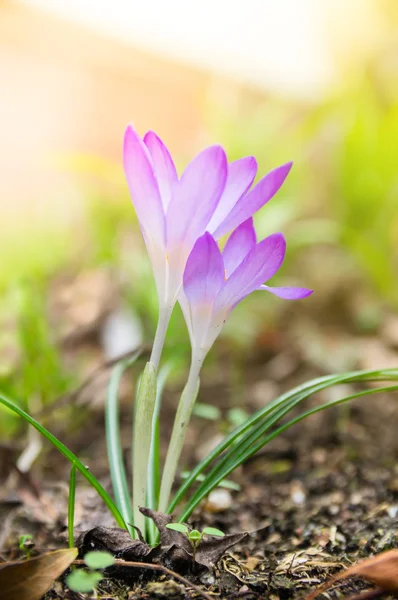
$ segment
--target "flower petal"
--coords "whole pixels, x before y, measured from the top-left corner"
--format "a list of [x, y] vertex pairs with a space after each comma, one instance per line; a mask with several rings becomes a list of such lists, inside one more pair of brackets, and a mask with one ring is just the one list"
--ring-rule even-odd
[[148, 149], [131, 125], [126, 128], [124, 140], [124, 169], [128, 185], [137, 216], [147, 244], [154, 239], [158, 245], [164, 244], [165, 240], [165, 219], [159, 190]]
[[215, 231], [221, 224], [231, 211], [240, 198], [245, 194], [252, 184], [257, 172], [257, 162], [254, 157], [250, 156], [234, 161], [228, 165], [228, 174], [225, 188], [218, 205], [206, 229], [211, 233]]
[[188, 258], [183, 277], [183, 287], [188, 300], [193, 305], [203, 303], [213, 303], [217, 295], [224, 283], [224, 264], [222, 256], [217, 244], [213, 238], [209, 233], [206, 233], [196, 241], [193, 249]]
[[292, 166], [292, 161], [273, 170], [257, 183], [257, 185], [239, 200], [225, 219], [217, 228], [213, 234], [216, 239], [218, 239], [225, 234], [234, 229], [260, 209], [261, 207], [273, 197], [283, 184]]
[[223, 257], [226, 276], [229, 277], [256, 244], [256, 235], [252, 217], [244, 222], [232, 233], [227, 242], [223, 251]]
[[188, 259], [183, 278], [183, 290], [179, 295], [179, 300], [186, 321], [190, 336], [193, 353], [204, 358], [222, 327], [214, 327], [213, 318], [213, 310], [216, 297], [224, 283], [224, 265], [221, 253], [215, 241], [209, 233], [206, 233], [198, 239]]
[[167, 245], [169, 249], [185, 245], [189, 254], [197, 238], [203, 234], [209, 221], [217, 206], [225, 186], [227, 174], [227, 162], [224, 150], [219, 146], [212, 146], [201, 152], [186, 168], [176, 188], [175, 193], [169, 205], [166, 219], [167, 239]]
[[277, 296], [284, 299], [291, 300], [295, 300], [304, 298], [310, 296], [314, 291], [306, 288], [292, 287], [273, 287], [262, 285], [257, 289], [268, 291]]
[[281, 233], [276, 233], [266, 238], [255, 246], [244, 259], [227, 280], [217, 298], [216, 303], [217, 308], [225, 305], [233, 307], [245, 297], [255, 290], [265, 281], [271, 278], [277, 271], [281, 265], [284, 259], [286, 248], [286, 243], [284, 237]]
[[150, 153], [155, 173], [159, 188], [164, 211], [165, 215], [172, 197], [173, 191], [178, 181], [177, 171], [171, 156], [167, 148], [160, 138], [155, 133], [149, 130], [144, 137], [144, 141]]

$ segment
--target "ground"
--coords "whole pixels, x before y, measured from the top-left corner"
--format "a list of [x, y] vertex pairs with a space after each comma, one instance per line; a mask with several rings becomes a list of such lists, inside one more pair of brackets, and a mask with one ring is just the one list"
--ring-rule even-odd
[[[318, 414], [288, 430], [237, 471], [232, 478], [240, 487], [240, 491], [215, 493], [197, 509], [189, 521], [194, 527], [214, 526], [227, 533], [249, 531], [250, 538], [224, 555], [214, 572], [188, 575], [214, 598], [293, 598], [320, 584], [332, 574], [363, 558], [398, 546], [398, 438], [391, 424], [398, 416], [398, 398], [392, 394], [361, 399], [350, 405]], [[32, 533], [37, 553], [65, 546], [65, 530], [68, 469], [55, 452], [47, 449], [42, 470], [10, 482], [0, 505], [3, 517], [1, 534], [2, 557], [9, 558], [19, 556], [18, 539], [21, 534]], [[120, 578], [105, 579], [98, 590], [98, 597], [119, 599], [158, 598], [195, 598], [198, 593], [162, 574], [150, 572], [135, 577], [127, 583]], [[90, 423], [89, 429], [78, 427], [72, 434], [71, 447], [101, 475], [104, 485], [108, 486], [102, 415], [87, 409], [83, 420]], [[246, 410], [258, 408], [260, 398], [265, 396], [269, 387], [283, 389], [302, 379], [305, 365], [297, 363], [288, 375], [287, 354], [281, 354], [278, 361], [285, 364], [284, 382], [264, 378], [264, 367], [258, 359], [246, 361], [244, 383]], [[91, 490], [79, 483], [76, 511], [76, 534], [99, 524], [112, 526], [112, 521]], [[219, 437], [219, 425], [195, 418], [188, 436], [189, 463], [193, 463]], [[208, 402], [215, 400], [224, 415], [230, 400], [230, 389], [221, 382], [212, 382], [204, 388], [201, 400]], [[80, 598], [57, 583], [45, 600]], [[169, 424], [176, 395], [173, 390], [166, 395], [164, 411]], [[359, 582], [339, 586], [339, 593], [349, 596], [364, 588]], [[129, 433], [127, 417], [123, 433], [127, 442]]]
[[[395, 424], [398, 418], [398, 396], [394, 393], [366, 397], [316, 414], [285, 431], [230, 475], [238, 490], [215, 490], [196, 510], [188, 522], [194, 527], [214, 526], [228, 534], [248, 531], [249, 537], [226, 553], [212, 572], [183, 574], [213, 598], [284, 599], [301, 597], [335, 573], [364, 558], [398, 546], [398, 441]], [[296, 313], [282, 312], [279, 317], [281, 326], [260, 329], [247, 348], [222, 337], [205, 367], [199, 399], [203, 410], [191, 421], [183, 456], [184, 468], [191, 468], [241, 419], [257, 410], [284, 391], [320, 375], [357, 368], [378, 368], [398, 365], [398, 321], [393, 315], [385, 315], [371, 331], [362, 331], [353, 322], [346, 307], [339, 312], [336, 297], [317, 307], [318, 315], [311, 315], [304, 306]], [[68, 294], [61, 288], [64, 305], [50, 304], [53, 320], [61, 332], [61, 355], [79, 374], [80, 381], [94, 369], [95, 375], [75, 393], [68, 393], [36, 412], [37, 418], [72, 449], [111, 492], [105, 443], [103, 408], [109, 369], [97, 367], [105, 362], [98, 332], [107, 315], [119, 305], [111, 285], [100, 277], [102, 293], [91, 282], [99, 280], [96, 274], [74, 283]], [[0, 447], [0, 559], [20, 559], [19, 536], [27, 534], [33, 535], [32, 555], [67, 546], [66, 530], [69, 464], [45, 442], [41, 456], [24, 476], [15, 469], [16, 460], [26, 444], [26, 430], [21, 423], [20, 435]], [[98, 597], [106, 599], [185, 598], [200, 597], [198, 591], [160, 572], [128, 570], [128, 581], [118, 569], [98, 587]], [[75, 519], [76, 536], [99, 525], [112, 528], [115, 524], [94, 491], [78, 478]], [[121, 387], [121, 435], [127, 464], [130, 460], [131, 402], [137, 377], [148, 351], [135, 367], [134, 377], [127, 373]], [[164, 455], [184, 377], [182, 368], [179, 375], [166, 386], [161, 415], [162, 450]], [[325, 391], [305, 401], [305, 408], [355, 393], [360, 387], [352, 384]], [[61, 579], [47, 595], [46, 600], [82, 598], [66, 589]], [[337, 593], [348, 598], [364, 587], [361, 581], [339, 584]], [[94, 287], [97, 309], [93, 311], [93, 302], [82, 301]], [[211, 421], [209, 407], [219, 411]], [[69, 310], [65, 298], [77, 309]]]

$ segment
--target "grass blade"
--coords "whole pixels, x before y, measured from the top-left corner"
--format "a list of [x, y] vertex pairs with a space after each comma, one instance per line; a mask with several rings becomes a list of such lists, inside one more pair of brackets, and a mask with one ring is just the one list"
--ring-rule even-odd
[[135, 535], [133, 527], [133, 515], [131, 503], [131, 499], [123, 457], [122, 446], [120, 436], [119, 409], [119, 386], [121, 378], [125, 370], [138, 358], [140, 351], [137, 351], [134, 355], [118, 363], [113, 367], [108, 387], [105, 411], [106, 446], [114, 496], [116, 504], [122, 515], [130, 534], [134, 537]]
[[335, 385], [346, 383], [374, 381], [393, 381], [398, 379], [398, 369], [384, 369], [380, 370], [357, 371], [317, 378], [300, 385], [276, 398], [265, 407], [253, 415], [244, 423], [232, 431], [208, 456], [203, 459], [191, 473], [187, 480], [180, 486], [168, 509], [170, 513], [180, 501], [202, 472], [224, 452], [239, 442], [239, 447], [246, 436], [263, 435], [259, 431], [263, 428], [274, 424], [275, 418], [268, 422], [267, 420], [276, 409], [280, 410], [286, 405], [288, 409], [283, 414], [287, 412], [297, 403], [314, 393]]
[[76, 465], [72, 464], [70, 475], [69, 489], [68, 502], [68, 538], [69, 548], [74, 548], [74, 523], [75, 507], [76, 485]]
[[[371, 395], [382, 392], [390, 392], [398, 390], [398, 386], [388, 386], [380, 388], [362, 391], [352, 395], [325, 403], [311, 409], [303, 413], [286, 423], [282, 425], [270, 434], [260, 437], [255, 444], [247, 444], [237, 452], [232, 452], [222, 459], [208, 475], [203, 483], [185, 507], [179, 520], [183, 521], [186, 520], [202, 499], [206, 497], [219, 483], [223, 478], [227, 476], [239, 466], [252, 456], [278, 435], [287, 429], [309, 416], [327, 408], [338, 405], [363, 396]], [[291, 410], [292, 406], [287, 406], [284, 410], [278, 411], [278, 415], [273, 420], [275, 423]]]
[[3, 394], [0, 392], [0, 403], [21, 417], [38, 431], [73, 465], [75, 465], [76, 468], [97, 492], [106, 505], [120, 527], [127, 529], [126, 523], [117, 507], [105, 490], [84, 464], [78, 459], [76, 455], [72, 452], [61, 442], [43, 426], [27, 413]]

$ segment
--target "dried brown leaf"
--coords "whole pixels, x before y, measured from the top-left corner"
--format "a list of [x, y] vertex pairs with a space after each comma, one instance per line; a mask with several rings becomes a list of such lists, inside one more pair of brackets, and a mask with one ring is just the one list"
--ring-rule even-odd
[[66, 570], [77, 556], [78, 550], [74, 548], [50, 552], [32, 559], [24, 561], [12, 562], [4, 563], [0, 564], [0, 600], [40, 600], [53, 584], [56, 579]]
[[324, 584], [307, 596], [305, 600], [313, 600], [321, 593], [328, 589], [337, 581], [355, 576], [360, 577], [389, 593], [397, 594], [398, 590], [398, 550], [391, 550], [360, 562], [352, 566], [345, 571], [333, 577]]
[[[187, 536], [177, 531], [169, 529], [165, 526], [173, 521], [172, 516], [147, 508], [140, 507], [140, 512], [153, 520], [160, 533], [160, 538], [162, 549], [167, 549], [172, 558], [172, 562], [180, 563], [183, 559], [189, 563], [193, 560], [192, 554], [193, 550]], [[195, 563], [200, 566], [210, 569], [214, 567], [226, 551], [243, 540], [248, 537], [248, 533], [238, 533], [220, 537], [208, 536], [200, 542], [197, 548], [195, 559]], [[178, 557], [175, 556], [177, 549]]]

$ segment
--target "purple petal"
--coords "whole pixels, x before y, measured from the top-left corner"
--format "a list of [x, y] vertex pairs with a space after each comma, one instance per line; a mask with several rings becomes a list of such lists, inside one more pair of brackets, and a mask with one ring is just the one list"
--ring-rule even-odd
[[215, 210], [225, 186], [227, 174], [227, 162], [224, 150], [219, 146], [212, 146], [203, 151], [188, 165], [175, 189], [175, 193], [169, 205], [166, 219], [167, 239], [167, 245], [170, 251], [172, 248], [179, 250], [183, 244], [189, 253], [198, 237], [203, 234], [209, 221]]
[[167, 148], [160, 138], [154, 133], [154, 132], [150, 131], [144, 136], [144, 141], [150, 153], [155, 173], [159, 188], [164, 211], [165, 214], [172, 197], [173, 191], [178, 181], [177, 171], [171, 156]]
[[288, 300], [295, 300], [304, 298], [310, 296], [314, 291], [306, 288], [292, 287], [271, 287], [264, 285], [262, 285], [257, 289], [262, 290], [266, 290], [279, 297]]
[[165, 238], [165, 219], [159, 190], [148, 149], [131, 125], [126, 128], [124, 140], [124, 169], [130, 192], [137, 216], [147, 244], [150, 244], [152, 239], [156, 240], [158, 245], [163, 245]]
[[239, 226], [231, 235], [228, 240], [223, 251], [223, 255], [224, 265], [227, 277], [229, 277], [256, 244], [256, 235], [252, 217]]
[[278, 270], [284, 259], [286, 248], [286, 243], [282, 233], [277, 233], [268, 237], [255, 246], [227, 280], [218, 297], [216, 302], [217, 308], [225, 305], [234, 306], [245, 297], [258, 288], [265, 281], [271, 278]]
[[206, 229], [211, 233], [217, 229], [226, 218], [240, 198], [245, 194], [252, 184], [257, 172], [257, 163], [254, 157], [249, 156], [233, 162], [228, 165], [228, 174], [225, 188], [218, 205]]
[[193, 249], [188, 258], [184, 273], [183, 280], [184, 291], [188, 300], [192, 305], [196, 304], [209, 303], [212, 305], [225, 280], [224, 275], [224, 264], [222, 256], [217, 244], [213, 238], [209, 233], [205, 233], [195, 244]]
[[213, 235], [217, 239], [235, 228], [258, 211], [261, 207], [273, 197], [283, 184], [292, 166], [292, 161], [269, 172], [264, 178], [259, 181], [255, 187], [240, 199], [222, 223], [218, 226]]

